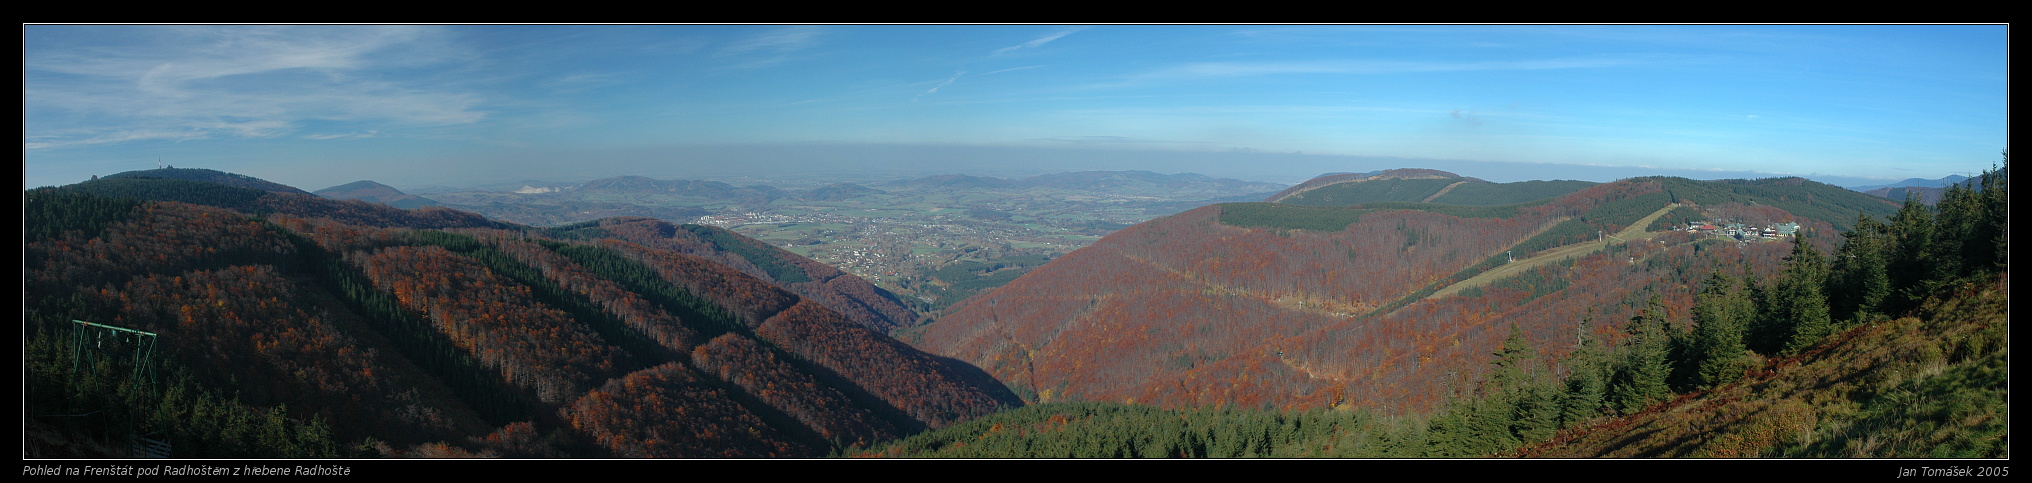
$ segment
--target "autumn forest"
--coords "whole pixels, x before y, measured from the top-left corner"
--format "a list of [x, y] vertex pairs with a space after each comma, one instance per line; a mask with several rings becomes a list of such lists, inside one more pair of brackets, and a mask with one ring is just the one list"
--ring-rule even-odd
[[[1091, 244], [932, 312], [852, 274], [724, 229], [634, 216], [535, 228], [442, 208], [407, 209], [318, 196], [241, 175], [194, 169], [140, 171], [24, 192], [24, 456], [31, 458], [133, 457], [149, 441], [154, 455], [180, 458], [1461, 457], [2007, 457], [2008, 171], [2005, 163], [1927, 203], [1888, 200], [1797, 178], [1701, 181], [1667, 177], [1499, 184], [1428, 169], [1320, 177], [1259, 202], [1213, 204], [1121, 229]], [[1797, 229], [1781, 235], [1719, 235], [1718, 224]]]

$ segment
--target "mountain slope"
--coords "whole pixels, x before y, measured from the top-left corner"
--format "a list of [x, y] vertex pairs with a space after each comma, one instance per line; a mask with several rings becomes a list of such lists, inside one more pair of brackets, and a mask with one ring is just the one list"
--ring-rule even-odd
[[[181, 456], [303, 456], [294, 447], [360, 448], [363, 441], [378, 441], [380, 455], [751, 457], [823, 455], [836, 445], [872, 443], [978, 416], [1021, 402], [980, 370], [917, 351], [786, 286], [851, 284], [851, 275], [786, 283], [752, 275], [767, 257], [810, 275], [809, 262], [788, 253], [744, 254], [727, 246], [759, 243], [719, 231], [694, 254], [583, 229], [564, 237], [444, 209], [407, 210], [288, 192], [264, 192], [190, 180], [125, 178], [26, 192], [30, 228], [25, 251], [25, 333], [29, 334], [27, 398], [31, 414], [108, 414], [87, 427], [30, 421], [44, 441], [88, 441], [130, 431], [166, 431]], [[104, 367], [74, 373], [65, 362], [74, 319], [160, 334], [157, 355], [146, 367], [175, 376], [180, 393], [119, 393], [117, 372], [136, 362], [111, 356]], [[305, 428], [304, 442], [246, 447], [202, 443], [234, 440], [238, 426], [189, 416], [188, 390], [230, 395], [229, 407]], [[48, 443], [35, 454], [93, 456], [79, 445]], [[96, 392], [61, 388], [81, 383], [117, 397], [90, 397]], [[667, 233], [694, 233], [665, 224]]]
[[678, 225], [651, 218], [617, 217], [553, 228], [549, 231], [575, 238], [608, 237], [656, 248], [707, 258], [750, 276], [777, 284], [800, 296], [813, 299], [872, 329], [883, 331], [915, 325], [918, 315], [891, 293], [865, 280], [832, 267], [721, 228], [702, 225]]
[[[2007, 276], [1941, 293], [1910, 315], [1859, 326], [1829, 336], [1822, 345], [1797, 356], [1768, 360], [1734, 383], [1657, 404], [1632, 415], [1568, 418], [1569, 428], [1555, 433], [1541, 430], [1522, 442], [1469, 456], [1574, 458], [1727, 457], [1802, 458], [2008, 458]], [[1233, 406], [1165, 409], [1142, 404], [1074, 402], [1032, 405], [849, 453], [856, 457], [948, 458], [1241, 458], [1248, 457], [1425, 458], [1446, 456], [1448, 449], [1488, 434], [1447, 434], [1461, 423], [1516, 427], [1531, 412], [1410, 418], [1381, 417], [1370, 411], [1266, 410]], [[1455, 410], [1477, 407], [1463, 402]]]
[[[1704, 182], [1672, 178], [1643, 178], [1600, 184], [1540, 202], [1479, 206], [1393, 201], [1342, 206], [1242, 203], [1209, 206], [1121, 230], [948, 311], [909, 339], [915, 345], [986, 368], [1031, 401], [1131, 401], [1174, 407], [1234, 404], [1298, 409], [1343, 406], [1418, 413], [1435, 408], [1486, 371], [1485, 355], [1497, 349], [1506, 324], [1515, 323], [1551, 364], [1573, 350], [1577, 333], [1614, 341], [1625, 336], [1605, 321], [1627, 320], [1645, 308], [1648, 293], [1675, 311], [1692, 303], [1692, 287], [1681, 281], [1713, 271], [1717, 263], [1748, 265], [1767, 278], [1785, 255], [1782, 243], [1753, 243], [1721, 251], [1722, 242], [1671, 231], [1651, 240], [1598, 240], [1598, 233], [1671, 230], [1677, 219], [1643, 220], [1661, 214], [1774, 223], [1794, 221], [1820, 234], [1855, 221], [1858, 206], [1884, 216], [1892, 207], [1861, 194], [1785, 180]], [[1586, 254], [1528, 270], [1451, 296], [1426, 297], [1447, 286], [1502, 265], [1511, 251], [1520, 259], [1542, 251], [1593, 243]], [[1437, 172], [1415, 171], [1353, 184], [1429, 181], [1431, 190], [1406, 197], [1427, 197], [1455, 182]], [[1823, 251], [1832, 240], [1814, 238]]]

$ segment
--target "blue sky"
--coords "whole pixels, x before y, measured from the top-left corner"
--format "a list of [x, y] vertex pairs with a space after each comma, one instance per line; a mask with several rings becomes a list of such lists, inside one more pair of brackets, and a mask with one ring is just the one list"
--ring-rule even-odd
[[1696, 177], [1800, 175], [1844, 185], [1977, 172], [2000, 160], [2008, 139], [2006, 26], [851, 26], [100, 26], [24, 26], [24, 187], [58, 185], [163, 163], [236, 172], [313, 190], [366, 178], [401, 187], [539, 179], [567, 181], [633, 174], [666, 179], [740, 176], [990, 174], [1079, 169], [1145, 169], [1292, 183], [1323, 172], [1431, 166], [1494, 180], [1611, 178], [1652, 171]]

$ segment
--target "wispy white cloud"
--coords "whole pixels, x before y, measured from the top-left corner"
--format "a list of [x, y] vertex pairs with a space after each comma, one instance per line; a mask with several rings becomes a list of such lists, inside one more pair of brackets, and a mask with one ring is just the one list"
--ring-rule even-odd
[[71, 146], [84, 146], [139, 141], [180, 141], [200, 139], [207, 137], [204, 133], [191, 130], [163, 130], [151, 129], [128, 129], [100, 132], [76, 132], [36, 136], [29, 136], [23, 145], [25, 149], [40, 149]]
[[1379, 75], [1442, 72], [1607, 68], [1635, 65], [1641, 62], [1631, 58], [1607, 57], [1574, 57], [1568, 58], [1498, 61], [1358, 61], [1339, 60], [1284, 62], [1210, 62], [1192, 63], [1154, 72], [1144, 77], [1233, 77], [1296, 74], [1326, 74]]
[[1060, 30], [1031, 40], [1023, 43], [995, 50], [992, 55], [1001, 55], [1019, 50], [1039, 47], [1066, 36], [1088, 28], [1090, 27], [1081, 26]]
[[405, 68], [449, 60], [431, 27], [389, 26], [233, 27], [128, 27], [94, 32], [144, 38], [143, 46], [109, 50], [84, 43], [42, 42], [25, 50], [25, 109], [38, 120], [28, 126], [33, 149], [130, 141], [273, 137], [292, 133], [299, 124], [312, 121], [371, 121], [423, 126], [476, 123], [485, 117], [478, 94], [404, 75]]
[[936, 93], [941, 89], [954, 83], [967, 72], [963, 70], [959, 70], [949, 77], [915, 97], [913, 97], [912, 102], [916, 102], [920, 98], [924, 96]]
[[344, 139], [359, 139], [379, 137], [379, 132], [371, 129], [366, 131], [360, 131], [343, 133], [308, 135], [304, 136], [306, 139], [321, 140]]
[[797, 53], [820, 44], [825, 30], [820, 26], [785, 26], [730, 42], [714, 52], [713, 57], [734, 61], [733, 68], [755, 68], [776, 65], [792, 60]]
[[992, 75], [1015, 71], [1032, 69], [1041, 67], [1044, 65], [1029, 65], [1027, 66], [1013, 67], [986, 72], [979, 74], [984, 76], [988, 75]]

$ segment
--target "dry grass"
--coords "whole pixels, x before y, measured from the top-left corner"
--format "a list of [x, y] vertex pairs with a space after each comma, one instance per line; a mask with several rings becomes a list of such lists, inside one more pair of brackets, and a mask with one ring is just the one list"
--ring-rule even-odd
[[1563, 432], [1554, 442], [1523, 450], [1523, 456], [1640, 458], [1659, 457], [1843, 457], [1854, 458], [1913, 457], [2008, 458], [2007, 348], [2008, 300], [2006, 283], [1972, 285], [1954, 296], [1929, 302], [1912, 316], [1863, 324], [1833, 335], [1818, 348], [1796, 356], [1770, 360], [1735, 383], [1709, 391], [1688, 394], [1630, 417], [1606, 420]]

